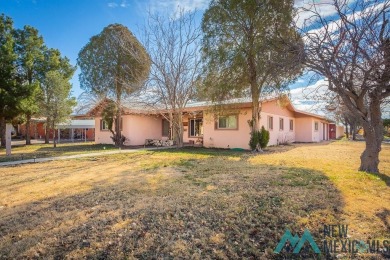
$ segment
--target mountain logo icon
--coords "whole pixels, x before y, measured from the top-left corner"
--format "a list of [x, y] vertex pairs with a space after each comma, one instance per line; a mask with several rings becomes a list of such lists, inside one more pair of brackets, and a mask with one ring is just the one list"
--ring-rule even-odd
[[282, 237], [275, 250], [274, 249], [274, 253], [280, 253], [287, 243], [288, 245], [286, 248], [291, 252], [295, 254], [298, 254], [301, 250], [305, 243], [308, 242], [313, 250], [315, 254], [320, 254], [321, 252], [308, 229], [305, 229], [305, 230], [301, 238], [296, 234], [293, 236], [291, 232], [287, 229]]

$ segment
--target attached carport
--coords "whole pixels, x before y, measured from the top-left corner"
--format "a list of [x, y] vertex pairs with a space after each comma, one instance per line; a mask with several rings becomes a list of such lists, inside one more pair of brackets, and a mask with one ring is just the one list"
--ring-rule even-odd
[[[91, 137], [87, 137], [88, 133], [89, 133], [93, 132], [93, 140], [94, 140], [95, 124], [95, 120], [85, 119], [86, 120], [81, 119], [79, 120], [69, 120], [66, 122], [59, 124], [56, 126], [58, 130], [58, 143], [60, 142], [61, 138], [61, 130], [65, 129], [69, 129], [70, 131], [69, 138], [65, 139], [74, 142], [75, 140], [82, 140], [85, 142], [88, 140], [92, 139]], [[76, 133], [77, 135], [74, 134]]]

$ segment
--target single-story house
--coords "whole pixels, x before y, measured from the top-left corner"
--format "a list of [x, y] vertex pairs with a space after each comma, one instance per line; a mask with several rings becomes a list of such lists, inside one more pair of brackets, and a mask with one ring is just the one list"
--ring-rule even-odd
[[[251, 102], [240, 99], [221, 104], [222, 109], [218, 109], [209, 102], [201, 102], [189, 103], [183, 112], [184, 142], [201, 144], [205, 147], [228, 148], [238, 148], [249, 149], [251, 109]], [[264, 126], [270, 133], [269, 145], [275, 145], [294, 142], [320, 142], [324, 140], [329, 140], [329, 125], [331, 121], [322, 116], [298, 110], [294, 107], [288, 99], [281, 100], [274, 98], [261, 102], [261, 113], [260, 126]], [[127, 139], [124, 145], [144, 145], [147, 139], [168, 139], [169, 129], [169, 122], [163, 117], [161, 112], [123, 107], [122, 112], [121, 128], [122, 133]], [[111, 133], [101, 116], [101, 110], [104, 105], [103, 101], [86, 114], [95, 117], [95, 142], [101, 144], [112, 144]]]

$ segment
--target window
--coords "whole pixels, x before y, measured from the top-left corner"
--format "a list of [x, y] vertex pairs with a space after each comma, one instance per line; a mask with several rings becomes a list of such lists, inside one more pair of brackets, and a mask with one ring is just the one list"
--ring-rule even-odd
[[281, 118], [279, 120], [279, 127], [282, 132], [284, 129], [284, 120], [285, 119]]
[[[100, 122], [100, 130], [103, 131], [107, 131], [109, 130], [108, 125], [108, 124], [105, 120], [101, 119]], [[122, 132], [123, 124], [123, 119], [121, 119], [120, 124], [120, 129]], [[115, 125], [112, 126], [115, 131]]]
[[294, 122], [291, 118], [290, 120], [290, 131], [293, 131], [294, 129]]
[[104, 131], [108, 131], [109, 130], [108, 125], [108, 123], [104, 120], [100, 120], [100, 130]]
[[190, 119], [190, 127], [189, 136], [192, 137], [199, 137], [203, 136], [203, 120], [201, 119]]
[[162, 121], [162, 136], [164, 137], [168, 137], [170, 136], [169, 131], [170, 133], [170, 124], [168, 120], [164, 119]]
[[315, 131], [318, 131], [319, 126], [318, 122], [315, 122], [314, 127]]
[[217, 128], [220, 129], [238, 129], [238, 123], [237, 125], [238, 117], [237, 115], [230, 115], [228, 116], [222, 116], [218, 117], [218, 121]]
[[273, 118], [274, 117], [270, 116], [268, 118], [268, 128], [269, 130], [273, 130]]

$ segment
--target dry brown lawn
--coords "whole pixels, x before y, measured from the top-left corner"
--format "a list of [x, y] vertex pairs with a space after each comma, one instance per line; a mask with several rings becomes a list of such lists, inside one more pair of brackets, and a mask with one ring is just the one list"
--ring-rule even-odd
[[113, 146], [114, 145], [95, 144], [92, 142], [86, 142], [84, 143], [65, 143], [57, 144], [56, 148], [53, 147], [53, 144], [43, 144], [23, 145], [13, 146], [11, 156], [6, 156], [6, 151], [4, 147], [0, 147], [0, 162], [16, 161], [26, 159], [41, 158], [61, 156], [83, 154], [87, 153], [102, 152], [118, 149]]
[[256, 155], [244, 152], [204, 149], [191, 149], [139, 152], [132, 154], [119, 154], [72, 160], [51, 162], [0, 168], [0, 258], [109, 259], [156, 258], [193, 258], [197, 259], [218, 258], [258, 258], [268, 259], [282, 257], [272, 253], [286, 227], [299, 234], [307, 227], [320, 241], [322, 224], [348, 223], [350, 235], [361, 239], [376, 238], [381, 239], [390, 238], [390, 145], [385, 145], [381, 154], [381, 176], [357, 172], [359, 155], [363, 148], [364, 143], [336, 142], [327, 145], [299, 145], [280, 148], [271, 148], [266, 154]]

